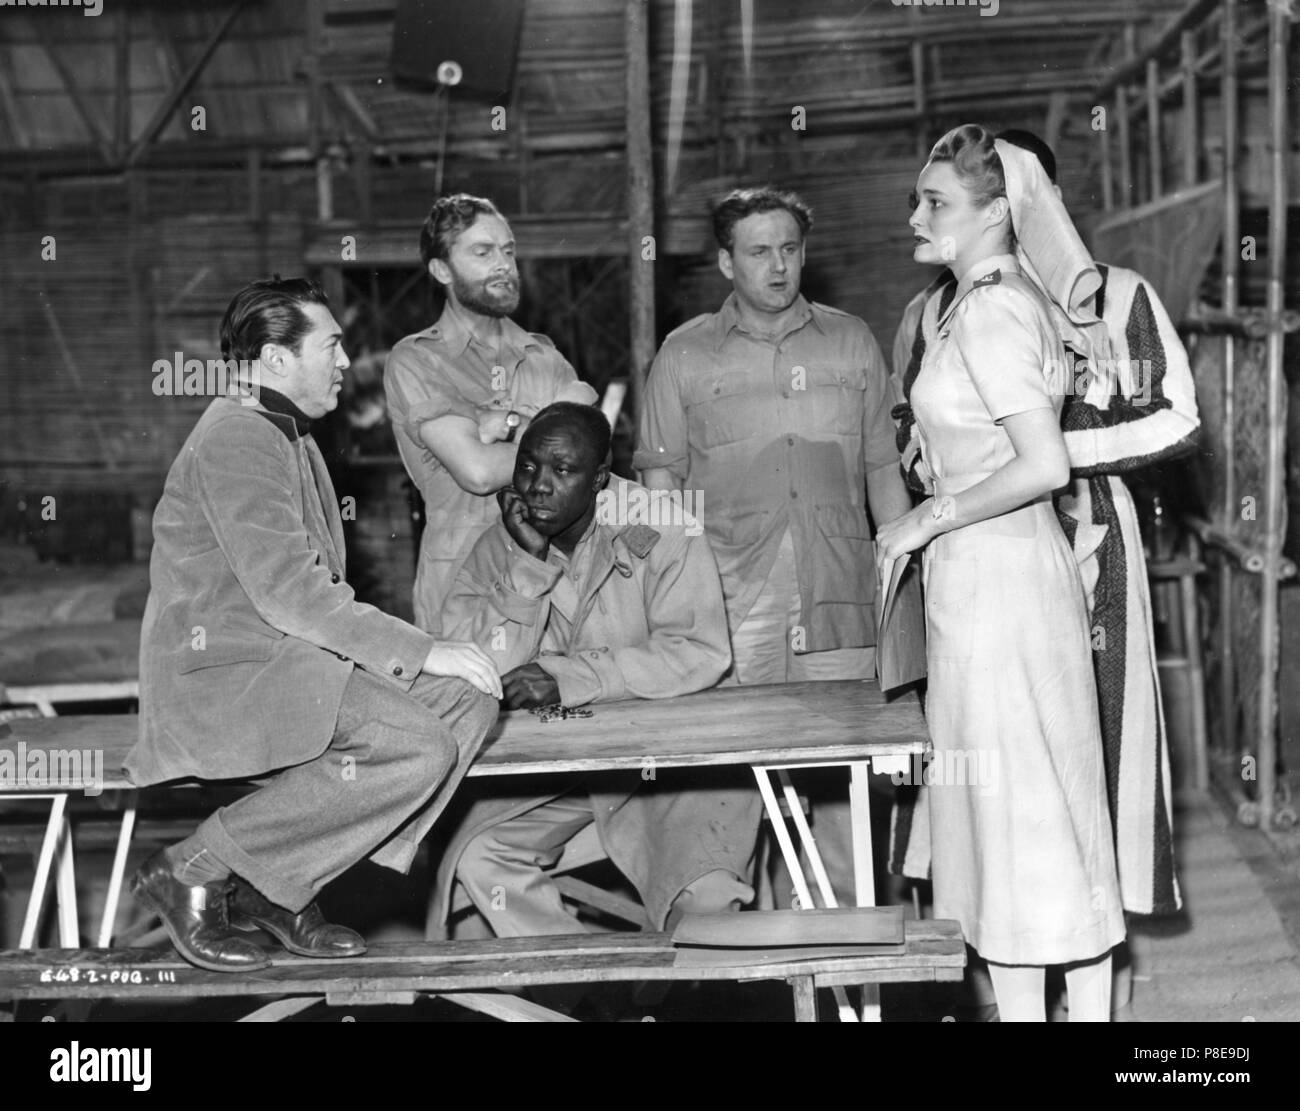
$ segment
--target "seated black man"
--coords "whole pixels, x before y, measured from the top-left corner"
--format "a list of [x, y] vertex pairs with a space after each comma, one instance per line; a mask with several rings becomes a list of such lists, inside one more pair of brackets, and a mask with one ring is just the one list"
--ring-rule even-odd
[[[520, 442], [512, 485], [501, 492], [502, 519], [480, 538], [461, 569], [441, 614], [443, 635], [476, 643], [491, 656], [501, 672], [506, 709], [522, 709], [558, 703], [570, 707], [629, 698], [668, 698], [713, 686], [729, 666], [730, 652], [720, 581], [707, 539], [691, 517], [657, 527], [613, 519], [629, 506], [646, 505], [644, 487], [610, 475], [610, 428], [598, 408], [558, 402], [539, 412]], [[433, 924], [444, 922], [455, 878], [499, 937], [581, 932], [583, 926], [563, 908], [557, 887], [546, 872], [576, 833], [595, 821], [604, 851], [637, 889], [655, 929], [669, 927], [681, 913], [733, 910], [753, 899], [748, 877], [753, 844], [751, 815], [742, 816], [749, 836], [733, 836], [731, 793], [713, 790], [697, 770], [659, 769], [652, 776], [632, 771], [563, 781], [546, 794], [489, 787], [495, 794], [475, 800], [441, 862]]]

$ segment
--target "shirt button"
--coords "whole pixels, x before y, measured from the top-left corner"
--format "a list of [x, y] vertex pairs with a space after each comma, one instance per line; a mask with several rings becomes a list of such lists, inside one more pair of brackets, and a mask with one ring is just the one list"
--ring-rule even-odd
[[797, 499], [798, 495], [797, 491], [791, 489], [790, 494], [791, 499]]
[[351, 662], [349, 657], [341, 653], [335, 653], [339, 660], [346, 662]]
[[782, 399], [789, 399], [790, 395], [787, 390], [782, 390]]
[[795, 441], [793, 436], [787, 438], [787, 444], [790, 446], [794, 446]]
[[392, 670], [392, 674], [396, 677], [401, 677], [404, 673], [404, 669], [400, 666], [395, 666]]

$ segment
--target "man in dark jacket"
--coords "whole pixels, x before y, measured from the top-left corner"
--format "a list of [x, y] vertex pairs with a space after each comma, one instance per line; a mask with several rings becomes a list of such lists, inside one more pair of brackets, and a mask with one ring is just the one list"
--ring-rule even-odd
[[260, 780], [261, 788], [213, 814], [189, 837], [146, 860], [132, 884], [136, 897], [159, 914], [180, 954], [193, 964], [217, 971], [244, 971], [266, 965], [264, 950], [231, 930], [265, 929], [293, 953], [316, 957], [358, 955], [366, 946], [354, 931], [325, 922], [314, 900], [323, 886], [365, 856], [402, 872], [408, 869], [415, 851], [494, 721], [501, 683], [489, 656], [472, 644], [443, 641], [356, 600], [346, 581], [340, 511], [320, 452], [310, 434], [311, 422], [334, 408], [348, 358], [323, 292], [311, 281], [277, 279], [250, 284], [233, 298], [221, 326], [222, 358], [237, 361], [252, 392], [212, 401], [171, 467], [155, 516], [150, 590], [141, 637], [140, 740], [125, 760], [128, 773], [141, 786], [180, 778]]

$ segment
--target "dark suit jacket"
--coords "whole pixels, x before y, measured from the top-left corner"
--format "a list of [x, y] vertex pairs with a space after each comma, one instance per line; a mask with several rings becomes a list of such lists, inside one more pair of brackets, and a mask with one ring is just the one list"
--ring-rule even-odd
[[311, 436], [299, 436], [290, 418], [220, 397], [207, 408], [173, 463], [155, 513], [150, 592], [143, 621], [140, 654], [140, 738], [124, 762], [129, 775], [140, 786], [188, 776], [209, 779], [250, 777], [309, 760], [324, 752], [332, 737], [343, 692], [354, 667], [362, 667], [408, 690], [420, 671], [434, 638], [404, 622], [356, 600], [346, 581], [340, 511], [321, 454]]

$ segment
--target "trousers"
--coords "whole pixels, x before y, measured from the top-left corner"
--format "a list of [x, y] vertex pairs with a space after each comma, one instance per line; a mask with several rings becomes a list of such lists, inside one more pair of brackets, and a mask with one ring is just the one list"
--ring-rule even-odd
[[[569, 841], [594, 822], [604, 851], [636, 889], [653, 928], [663, 929], [678, 898], [690, 887], [693, 907], [721, 911], [751, 901], [754, 892], [744, 880], [750, 870], [753, 844], [733, 835], [729, 794], [712, 791], [710, 769], [669, 769], [625, 795], [576, 782], [568, 791], [494, 822], [467, 841], [456, 865], [457, 878], [496, 936], [509, 937], [583, 932], [584, 928], [563, 906], [559, 890], [548, 870], [554, 867]], [[739, 816], [748, 825], [748, 813]]]
[[408, 871], [420, 842], [465, 774], [497, 716], [497, 702], [461, 679], [420, 675], [407, 693], [357, 667], [347, 683], [332, 738], [319, 757], [263, 777], [257, 790], [209, 816], [195, 832], [199, 844], [272, 901], [296, 913], [305, 907], [325, 885], [365, 857], [400, 872]]

